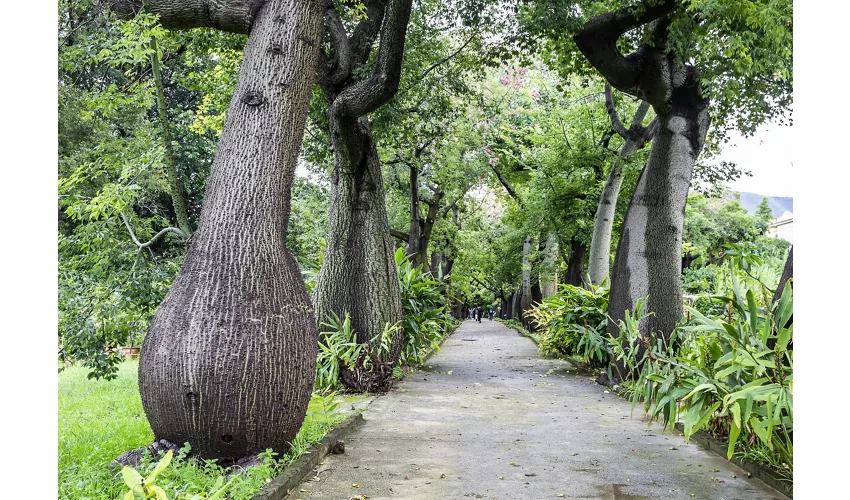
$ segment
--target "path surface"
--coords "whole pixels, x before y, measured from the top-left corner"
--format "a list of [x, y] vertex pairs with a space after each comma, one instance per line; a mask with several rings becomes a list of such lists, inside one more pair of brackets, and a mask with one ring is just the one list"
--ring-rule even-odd
[[329, 456], [318, 469], [318, 480], [306, 480], [287, 498], [345, 500], [361, 495], [372, 500], [387, 499], [595, 499], [629, 500], [650, 499], [782, 499], [786, 498], [722, 458], [699, 448], [695, 443], [685, 444], [680, 434], [655, 426], [649, 431], [638, 407], [632, 419], [630, 403], [604, 389], [586, 375], [576, 375], [567, 362], [541, 358], [534, 343], [500, 324], [484, 319], [481, 324], [466, 320], [427, 363], [424, 371], [416, 373], [386, 396], [378, 398], [364, 414], [366, 423], [346, 440], [346, 454]]

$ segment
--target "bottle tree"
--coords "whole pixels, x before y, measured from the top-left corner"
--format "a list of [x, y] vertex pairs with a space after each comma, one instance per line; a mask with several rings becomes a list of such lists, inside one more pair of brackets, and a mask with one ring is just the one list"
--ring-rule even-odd
[[[236, 85], [207, 184], [200, 219], [177, 278], [156, 313], [142, 347], [139, 366], [139, 387], [144, 409], [156, 438], [179, 444], [188, 441], [201, 457], [234, 459], [270, 448], [285, 449], [303, 423], [312, 389], [317, 345], [317, 332], [311, 304], [296, 262], [286, 245], [291, 188], [309, 104], [321, 40], [322, 9], [318, 0], [206, 0], [147, 0], [144, 6], [160, 16], [162, 26], [173, 29], [212, 27], [235, 33], [249, 33]], [[142, 1], [112, 1], [113, 10], [130, 16], [143, 6]]]
[[[392, 241], [387, 216], [380, 160], [368, 115], [390, 100], [399, 88], [406, 32], [411, 10], [411, 0], [365, 0], [365, 12], [349, 36], [346, 25], [354, 20], [341, 17], [352, 12], [339, 11], [332, 1], [325, 1], [325, 26], [329, 41], [328, 50], [322, 50], [318, 73], [318, 84], [326, 101], [330, 141], [334, 155], [327, 245], [313, 296], [316, 306], [316, 316], [320, 325], [333, 314], [341, 318], [348, 313], [359, 343], [367, 343], [388, 325], [396, 325], [402, 318], [402, 307]], [[391, 342], [388, 362], [394, 362], [401, 352], [402, 338], [398, 332]], [[377, 53], [371, 58], [377, 41]]]
[[712, 121], [714, 140], [722, 139], [731, 128], [750, 134], [761, 123], [781, 116], [790, 108], [792, 87], [791, 1], [742, 3], [730, 0], [557, 1], [542, 0], [531, 3], [523, 13], [524, 26], [543, 38], [561, 71], [588, 73], [588, 64], [615, 88], [650, 103], [659, 121], [648, 161], [632, 197], [621, 233], [612, 274], [609, 333], [613, 333], [624, 312], [633, 310], [638, 299], [646, 296], [649, 316], [640, 322], [640, 333], [659, 332], [668, 336], [682, 316], [681, 253], [683, 213], [696, 161], [702, 151]]

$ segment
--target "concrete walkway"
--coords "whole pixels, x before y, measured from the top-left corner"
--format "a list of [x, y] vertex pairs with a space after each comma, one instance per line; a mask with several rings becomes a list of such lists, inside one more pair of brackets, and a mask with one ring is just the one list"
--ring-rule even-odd
[[575, 374], [572, 366], [564, 361], [543, 359], [532, 341], [496, 322], [484, 319], [481, 323], [467, 321], [444, 343], [442, 351], [434, 355], [423, 369], [388, 394], [377, 399], [364, 414], [366, 424], [347, 439], [345, 455], [330, 455], [316, 471], [318, 476], [301, 484], [288, 498], [343, 500], [354, 498], [385, 499], [600, 499], [627, 500], [650, 499], [781, 499], [785, 497], [722, 458], [701, 449], [694, 443], [686, 444], [680, 434], [654, 425], [650, 431], [639, 407], [631, 418], [631, 404], [614, 394], [608, 394], [588, 376]]

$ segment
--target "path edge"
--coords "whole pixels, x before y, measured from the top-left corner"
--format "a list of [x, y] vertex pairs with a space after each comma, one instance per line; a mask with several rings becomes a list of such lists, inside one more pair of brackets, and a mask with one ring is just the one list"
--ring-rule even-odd
[[281, 500], [287, 497], [291, 491], [304, 481], [313, 470], [330, 452], [333, 447], [345, 437], [358, 428], [365, 422], [362, 413], [358, 412], [352, 415], [333, 429], [320, 441], [309, 448], [294, 462], [252, 497], [251, 500]]
[[[789, 498], [793, 498], [793, 481], [782, 477], [769, 468], [738, 456], [733, 456], [731, 460], [727, 459], [727, 452], [728, 444], [720, 441], [714, 438], [704, 431], [701, 430], [691, 434], [690, 439], [696, 442], [703, 448], [721, 457], [730, 461], [750, 474], [752, 478], [757, 478], [766, 484]], [[680, 432], [684, 433], [684, 427], [682, 423], [677, 422], [674, 427]]]
[[[793, 481], [783, 477], [769, 468], [738, 456], [733, 456], [731, 460], [727, 458], [727, 445], [714, 438], [704, 431], [698, 431], [690, 435], [690, 440], [694, 441], [703, 449], [730, 461], [743, 470], [749, 473], [750, 477], [757, 478], [780, 493], [793, 500]], [[531, 340], [539, 346], [537, 339], [527, 331], [522, 331], [514, 326], [507, 324], [502, 319], [501, 323], [506, 327], [515, 331], [521, 336]], [[627, 401], [632, 401], [622, 390], [612, 390], [613, 393]], [[675, 429], [684, 434], [684, 424], [676, 422]], [[569, 357], [558, 357], [574, 364], [576, 362]]]

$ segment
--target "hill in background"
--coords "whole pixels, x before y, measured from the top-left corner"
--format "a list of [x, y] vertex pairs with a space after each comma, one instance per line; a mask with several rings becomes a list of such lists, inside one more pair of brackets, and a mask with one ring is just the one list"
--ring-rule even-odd
[[[766, 195], [748, 192], [728, 192], [723, 198], [724, 203], [732, 200], [736, 193], [740, 196], [740, 204], [750, 215], [755, 214], [757, 207], [761, 201]], [[774, 218], [778, 217], [785, 212], [793, 213], [793, 197], [777, 197], [767, 196], [769, 205], [771, 209]]]

